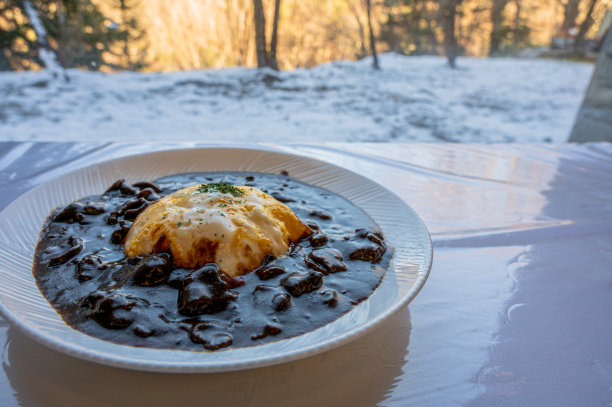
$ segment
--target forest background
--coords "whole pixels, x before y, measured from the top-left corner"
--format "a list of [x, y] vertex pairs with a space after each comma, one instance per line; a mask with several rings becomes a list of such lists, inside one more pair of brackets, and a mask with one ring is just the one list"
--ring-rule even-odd
[[[574, 50], [587, 39], [596, 37], [606, 10], [612, 7], [612, 0], [263, 0], [0, 0], [0, 70], [27, 70], [44, 68], [41, 49], [51, 50], [62, 67], [107, 71], [128, 70], [167, 71], [236, 66], [269, 66], [282, 69], [315, 66], [329, 61], [359, 59], [372, 53], [374, 44], [380, 53], [390, 51], [407, 55], [449, 55], [484, 56], [515, 55], [526, 48], [547, 47], [560, 41], [574, 44]], [[46, 35], [37, 34], [35, 18], [40, 20]]]

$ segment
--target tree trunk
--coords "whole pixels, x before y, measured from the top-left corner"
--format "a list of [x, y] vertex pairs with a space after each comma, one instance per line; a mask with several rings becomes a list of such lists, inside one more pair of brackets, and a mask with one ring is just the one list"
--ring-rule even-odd
[[373, 59], [373, 69], [380, 69], [376, 48], [376, 43], [371, 20], [371, 0], [366, 0], [366, 4], [368, 23], [370, 42], [370, 46]]
[[125, 67], [129, 70], [133, 69], [133, 64], [131, 60], [129, 49], [129, 33], [127, 13], [127, 7], [126, 0], [120, 0], [120, 6], [121, 20], [123, 27], [127, 30], [125, 38], [123, 45], [123, 51], [125, 59]]
[[598, 0], [591, 0], [587, 12], [586, 16], [584, 20], [581, 24], [578, 32], [576, 36], [574, 41], [574, 45], [575, 49], [578, 49], [585, 38], [586, 34], [593, 24], [594, 22], [592, 15], [594, 8]]
[[500, 51], [502, 39], [503, 11], [509, 0], [493, 0], [492, 5], [491, 11], [491, 15], [492, 29], [490, 37], [490, 41], [489, 56], [494, 55]]
[[24, 9], [31, 24], [36, 34], [37, 40], [40, 46], [39, 52], [39, 56], [45, 67], [54, 77], [59, 77], [62, 73], [65, 80], [69, 82], [69, 78], [59, 60], [57, 52], [53, 49], [49, 43], [47, 33], [43, 24], [42, 23], [36, 10], [33, 6], [30, 0], [24, 0]]
[[578, 16], [579, 12], [579, 7], [581, 0], [567, 0], [567, 3], [562, 3], [564, 8], [564, 18], [563, 23], [561, 29], [562, 33], [567, 34], [568, 30], [576, 25], [576, 20]]
[[516, 8], [515, 15], [514, 28], [513, 39], [513, 43], [515, 47], [518, 47], [519, 43], [520, 27], [520, 22], [521, 4], [521, 0], [515, 0]]
[[280, 8], [281, 0], [275, 0], [275, 5], [273, 23], [272, 33], [271, 38], [269, 58], [269, 65], [272, 69], [276, 70], [280, 69], [278, 68], [277, 55], [278, 29], [280, 12]]
[[424, 6], [424, 2], [417, 2], [414, 7], [414, 12], [415, 17], [411, 21], [409, 29], [410, 30], [412, 39], [414, 43], [414, 49], [411, 53], [421, 54], [424, 48], [423, 43], [424, 37], [422, 34], [421, 21], [423, 18], [424, 13], [423, 10]]
[[265, 27], [266, 24], [264, 10], [262, 0], [253, 0], [254, 10], [255, 39], [257, 63], [258, 68], [263, 68], [269, 66], [266, 50]]
[[448, 60], [450, 67], [454, 68], [456, 67], [457, 49], [457, 42], [455, 34], [455, 30], [456, 8], [458, 4], [458, 0], [444, 0], [441, 4], [441, 20], [444, 37], [445, 54]]
[[366, 47], [365, 46], [366, 42], [365, 35], [365, 30], [357, 9], [354, 5], [352, 1], [348, 1], [348, 5], [357, 23], [359, 29], [360, 47], [360, 53], [357, 58], [360, 59], [366, 55], [367, 55]]

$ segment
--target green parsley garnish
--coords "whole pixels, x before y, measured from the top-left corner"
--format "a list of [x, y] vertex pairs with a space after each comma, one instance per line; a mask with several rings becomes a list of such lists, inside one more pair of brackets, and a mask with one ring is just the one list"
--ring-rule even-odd
[[198, 187], [197, 191], [201, 193], [206, 193], [219, 192], [223, 194], [230, 194], [235, 197], [244, 195], [244, 191], [234, 186], [224, 183], [210, 183], [206, 184], [203, 184]]
[[181, 227], [182, 223], [183, 222], [178, 222], [177, 225], [177, 227]]

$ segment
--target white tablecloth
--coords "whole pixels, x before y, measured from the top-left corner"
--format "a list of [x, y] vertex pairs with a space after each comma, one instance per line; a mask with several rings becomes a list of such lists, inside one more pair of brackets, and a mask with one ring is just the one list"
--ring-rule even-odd
[[[431, 233], [434, 246], [434, 262], [428, 282], [410, 306], [384, 323], [380, 329], [347, 345], [313, 357], [271, 367], [229, 373], [188, 375], [144, 373], [97, 365], [53, 351], [20, 334], [0, 318], [3, 369], [0, 373], [0, 405], [34, 406], [235, 405], [272, 406], [350, 405], [431, 406], [608, 406], [612, 405], [612, 144], [563, 145], [335, 144], [261, 145], [256, 147], [315, 157], [356, 171], [394, 191], [420, 214]], [[0, 143], [0, 209], [34, 186], [60, 174], [91, 163], [135, 153], [191, 146], [195, 144], [145, 144]]]

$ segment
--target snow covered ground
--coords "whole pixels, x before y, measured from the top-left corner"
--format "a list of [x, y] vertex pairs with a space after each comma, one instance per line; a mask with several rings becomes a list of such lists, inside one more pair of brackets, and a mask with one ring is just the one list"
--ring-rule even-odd
[[52, 78], [49, 72], [0, 73], [0, 140], [79, 141], [257, 141], [282, 142], [337, 141], [563, 142], [567, 139], [593, 69], [591, 64], [535, 59], [490, 59], [460, 58], [457, 71], [448, 68], [443, 57], [408, 57], [386, 53], [381, 59], [382, 71], [372, 71], [369, 59], [356, 62], [335, 62], [314, 68], [283, 72], [240, 68], [169, 73], [134, 73], [108, 74], [71, 70], [67, 72], [70, 81]]

